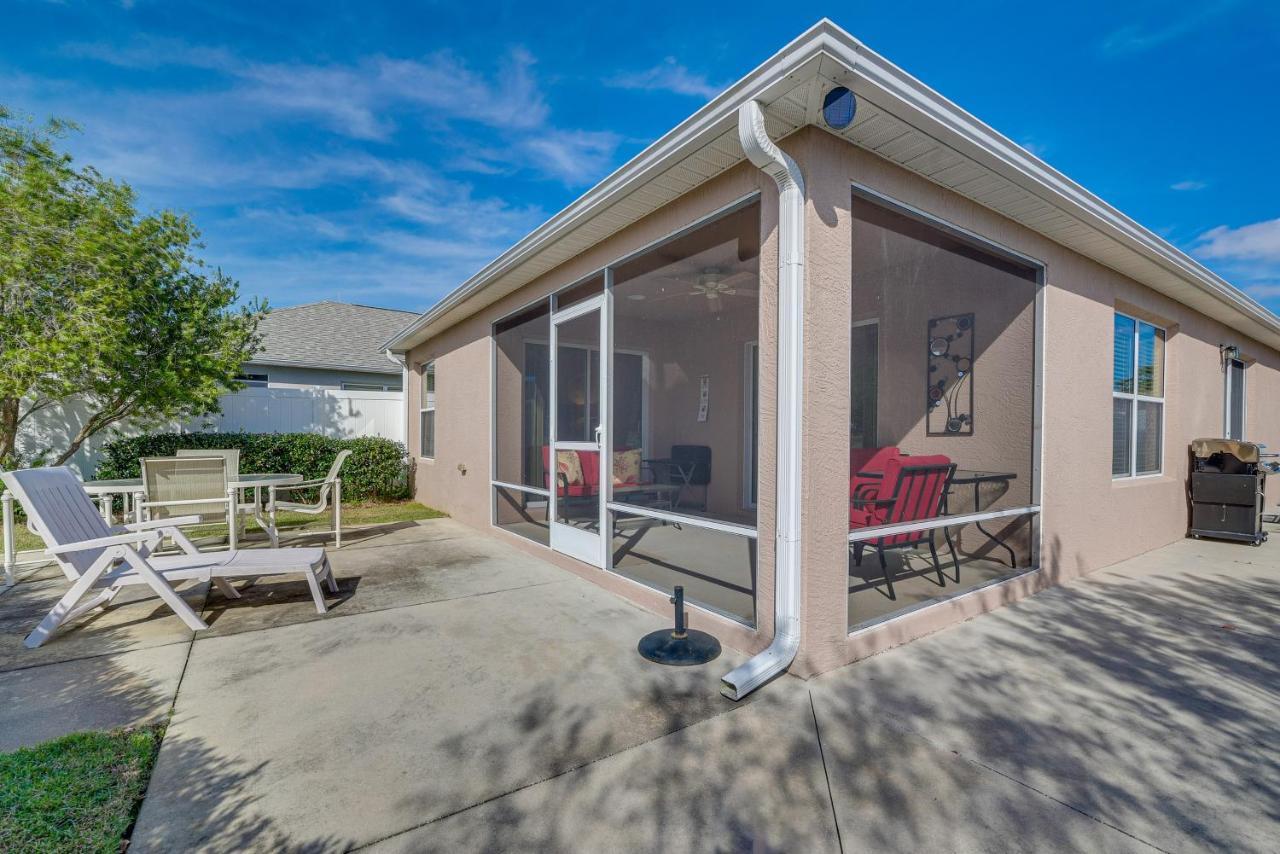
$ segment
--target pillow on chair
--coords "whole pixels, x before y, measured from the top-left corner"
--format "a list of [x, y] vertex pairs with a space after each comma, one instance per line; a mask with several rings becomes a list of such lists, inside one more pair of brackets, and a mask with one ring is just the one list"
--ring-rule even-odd
[[564, 475], [570, 486], [583, 484], [583, 473], [580, 460], [576, 451], [570, 450], [559, 450], [557, 454], [557, 472]]
[[613, 455], [613, 469], [612, 476], [614, 485], [627, 485], [638, 484], [640, 479], [641, 449], [630, 449], [621, 451], [615, 451]]

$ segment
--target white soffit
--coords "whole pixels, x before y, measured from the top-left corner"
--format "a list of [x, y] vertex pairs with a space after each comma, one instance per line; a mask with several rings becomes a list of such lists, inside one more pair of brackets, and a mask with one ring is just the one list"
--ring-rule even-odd
[[[746, 159], [736, 136], [736, 111], [747, 99], [764, 102], [769, 134], [777, 140], [811, 123], [943, 186], [1268, 345], [1280, 349], [1280, 318], [1168, 243], [874, 53], [831, 22], [823, 20], [473, 276], [387, 343], [391, 350], [404, 351], [514, 291]], [[829, 131], [821, 121], [821, 97], [836, 84], [849, 86], [860, 98], [856, 120], [842, 132]]]

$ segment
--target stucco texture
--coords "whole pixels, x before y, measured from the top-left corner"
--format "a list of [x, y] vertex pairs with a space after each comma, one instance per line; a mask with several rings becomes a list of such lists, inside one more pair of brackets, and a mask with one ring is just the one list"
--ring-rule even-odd
[[[1186, 534], [1187, 444], [1192, 438], [1222, 434], [1223, 378], [1218, 345], [1237, 344], [1248, 362], [1247, 438], [1277, 447], [1276, 422], [1280, 412], [1280, 354], [977, 204], [816, 128], [807, 128], [780, 143], [800, 163], [807, 184], [804, 350], [802, 647], [792, 672], [810, 676], [1009, 602], [1029, 593], [1177, 540]], [[1044, 266], [1042, 368], [1040, 569], [851, 635], [848, 630], [848, 461], [850, 434], [850, 325], [854, 317], [851, 185], [856, 183], [1036, 260]], [[691, 623], [750, 653], [772, 638], [776, 353], [777, 197], [772, 182], [744, 163], [427, 341], [408, 355], [414, 372], [428, 359], [436, 360], [436, 458], [417, 461], [416, 498], [538, 554], [660, 613], [669, 611], [666, 595], [557, 554], [490, 526], [491, 323], [754, 191], [761, 193], [761, 228], [759, 328], [760, 362], [758, 629], [754, 630], [695, 608]], [[1110, 472], [1112, 408], [1112, 323], [1117, 308], [1168, 327], [1163, 474], [1141, 479], [1113, 480]], [[1016, 500], [1034, 500], [1025, 365], [1005, 358], [985, 381], [974, 407], [981, 426], [967, 442], [975, 455], [1013, 446], [1023, 461]], [[1035, 312], [1026, 301], [1008, 306], [985, 350], [1012, 347], [1025, 354]], [[885, 411], [882, 429], [925, 444], [918, 418]], [[409, 383], [409, 447], [418, 448], [418, 382]], [[1011, 394], [1019, 416], [1003, 423], [990, 415]], [[1007, 441], [983, 444], [982, 427], [1008, 432]], [[904, 334], [917, 337], [920, 318], [905, 314]], [[727, 354], [725, 371], [741, 372], [742, 353]], [[725, 507], [740, 506], [740, 495], [723, 494], [712, 499]], [[999, 370], [1022, 370], [1001, 390]], [[724, 454], [743, 438], [734, 424]], [[921, 378], [906, 375], [894, 381], [915, 386]]]

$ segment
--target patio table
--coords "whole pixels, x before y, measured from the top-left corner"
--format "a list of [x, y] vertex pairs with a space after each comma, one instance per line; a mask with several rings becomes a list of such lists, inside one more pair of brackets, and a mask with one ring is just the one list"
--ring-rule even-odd
[[[273, 547], [278, 546], [278, 531], [276, 526], [275, 487], [301, 483], [303, 475], [287, 473], [262, 473], [258, 474], [243, 474], [227, 481], [228, 493], [238, 503], [240, 490], [254, 489], [254, 520], [267, 533]], [[139, 504], [143, 494], [143, 482], [141, 478], [88, 480], [82, 484], [86, 492], [97, 500], [100, 512], [109, 525], [114, 523], [113, 501], [116, 495], [122, 496], [123, 518], [141, 514]], [[13, 570], [17, 565], [14, 541], [13, 495], [6, 490], [0, 497], [0, 502], [3, 518], [3, 566], [6, 584], [14, 583]], [[236, 526], [232, 525], [229, 534], [229, 546], [233, 549], [238, 546]], [[268, 490], [268, 497], [264, 507], [262, 489]]]
[[[979, 491], [982, 484], [987, 483], [1006, 483], [1017, 478], [1016, 473], [957, 469], [954, 473], [950, 482], [951, 487], [973, 485], [974, 508], [975, 512], [979, 510]], [[983, 534], [994, 544], [1006, 550], [1010, 557], [1010, 566], [1016, 569], [1016, 556], [1012, 548], [998, 536], [984, 528], [980, 521], [974, 523], [979, 532]], [[950, 512], [944, 503], [944, 513]]]

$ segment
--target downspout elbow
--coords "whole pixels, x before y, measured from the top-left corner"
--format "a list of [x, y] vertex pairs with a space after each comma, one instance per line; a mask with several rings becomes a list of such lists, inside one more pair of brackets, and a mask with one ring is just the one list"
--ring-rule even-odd
[[801, 520], [801, 449], [804, 270], [804, 229], [805, 185], [799, 166], [768, 137], [763, 110], [759, 102], [751, 101], [739, 107], [738, 120], [739, 139], [748, 159], [775, 181], [779, 194], [778, 264], [778, 350], [775, 553], [775, 609], [774, 636], [768, 648], [722, 677], [722, 694], [737, 701], [790, 667], [800, 646]]

